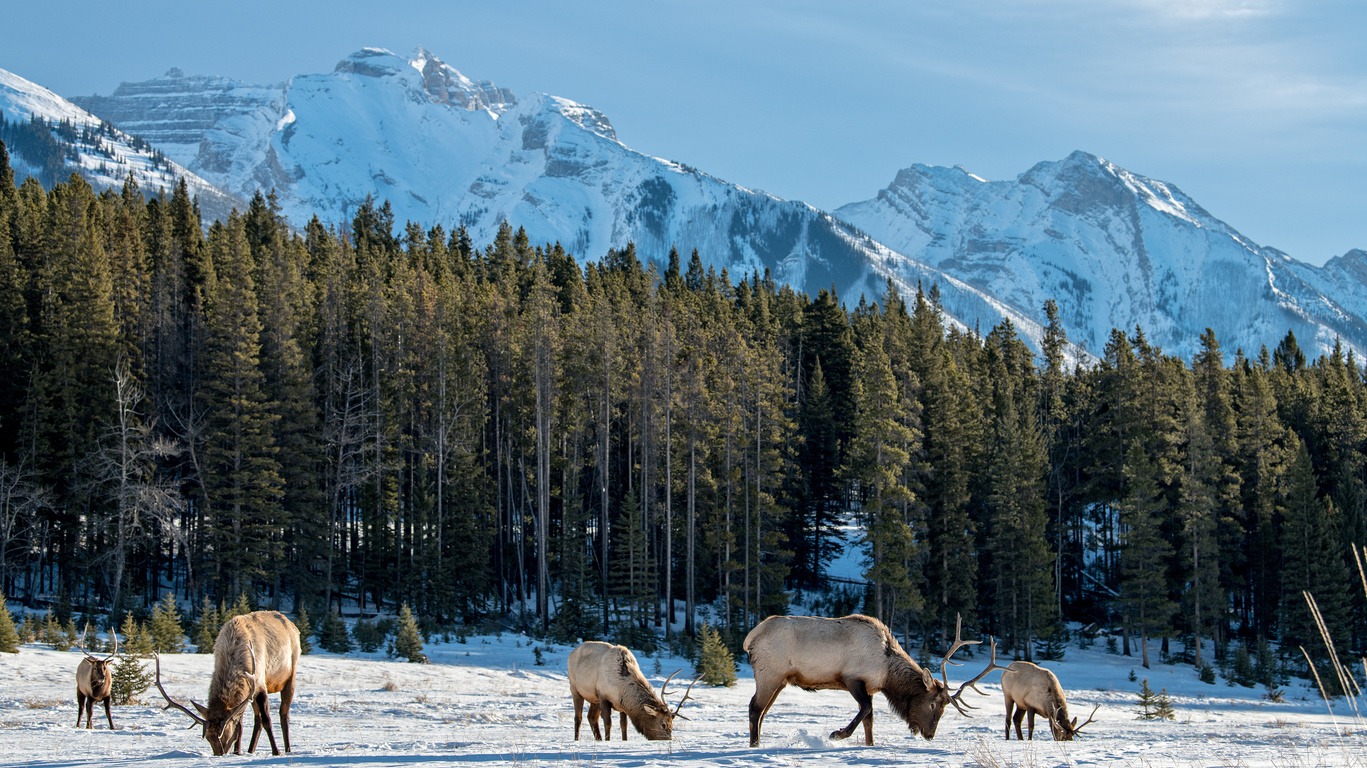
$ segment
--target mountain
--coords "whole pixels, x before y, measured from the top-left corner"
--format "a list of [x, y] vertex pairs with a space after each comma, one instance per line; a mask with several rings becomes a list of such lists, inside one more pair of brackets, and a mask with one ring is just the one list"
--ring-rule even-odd
[[1112, 328], [1142, 328], [1150, 342], [1186, 358], [1198, 351], [1200, 333], [1210, 326], [1228, 353], [1238, 348], [1253, 356], [1263, 344], [1272, 347], [1291, 329], [1306, 350], [1327, 351], [1339, 339], [1361, 354], [1367, 346], [1367, 254], [1355, 250], [1318, 268], [1257, 244], [1212, 215], [1171, 184], [1137, 175], [1094, 155], [1077, 151], [1060, 161], [1039, 163], [1012, 181], [987, 181], [963, 169], [915, 165], [899, 172], [893, 182], [872, 199], [843, 206], [833, 213], [892, 249], [949, 274], [1024, 313], [1055, 298], [1070, 340], [1099, 356]]
[[423, 49], [408, 57], [369, 47], [342, 60], [331, 73], [296, 76], [279, 85], [255, 85], [172, 70], [162, 77], [119, 86], [112, 95], [77, 98], [76, 102], [144, 138], [223, 189], [244, 197], [274, 188], [283, 212], [298, 227], [315, 214], [327, 223], [345, 224], [369, 195], [390, 203], [397, 221], [466, 227], [475, 243], [490, 243], [503, 220], [526, 229], [532, 243], [559, 242], [578, 257], [593, 259], [633, 241], [642, 257], [663, 262], [672, 246], [685, 255], [696, 248], [705, 265], [738, 277], [768, 270], [775, 279], [811, 293], [832, 288], [849, 301], [880, 296], [891, 278], [909, 296], [918, 284], [939, 285], [945, 314], [989, 326], [1010, 316], [1027, 338], [1038, 339], [1042, 329], [1031, 313], [1019, 313], [966, 284], [891, 251], [821, 210], [729, 183], [691, 167], [637, 152], [619, 141], [608, 117], [589, 106], [541, 93], [521, 98], [489, 82], [472, 80]]
[[234, 206], [241, 207], [241, 203], [175, 162], [141, 138], [133, 136], [39, 85], [0, 68], [0, 138], [5, 141], [17, 180], [33, 175], [46, 185], [64, 180], [73, 173], [79, 173], [98, 189], [121, 187], [130, 175], [145, 194], [170, 191], [183, 177], [190, 192], [198, 198], [202, 211], [209, 217], [225, 216]]

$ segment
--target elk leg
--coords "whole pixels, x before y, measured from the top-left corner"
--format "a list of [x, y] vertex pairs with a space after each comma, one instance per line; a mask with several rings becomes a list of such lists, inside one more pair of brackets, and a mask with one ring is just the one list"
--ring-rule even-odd
[[756, 693], [752, 697], [749, 706], [750, 734], [750, 747], [758, 747], [759, 739], [762, 722], [769, 709], [776, 699], [780, 691], [786, 686], [781, 681], [777, 686], [763, 686], [757, 681]]
[[[273, 757], [281, 754], [276, 741], [270, 719], [268, 705], [268, 696], [264, 690], [256, 695], [253, 707], [258, 710], [260, 719], [259, 726], [264, 729], [271, 747]], [[257, 728], [254, 727], [252, 742], [252, 748], [254, 748], [258, 739]]]
[[600, 728], [601, 711], [599, 703], [590, 703], [588, 711], [588, 720], [594, 736], [595, 740], [599, 741], [603, 740], [602, 734]]
[[605, 699], [600, 702], [600, 714], [604, 731], [604, 739], [610, 742], [612, 731], [612, 706], [610, 702]]
[[[105, 698], [103, 703], [110, 730], [115, 730], [112, 722], [111, 703], [112, 695]], [[86, 720], [89, 721], [89, 716]]]
[[1006, 710], [1005, 729], [1005, 739], [1009, 741], [1011, 736], [1012, 717], [1013, 713], [1014, 705], [1012, 700], [1008, 698], [1005, 701]]
[[627, 725], [628, 719], [625, 711], [619, 711], [619, 716], [621, 732], [621, 737], [623, 741], [627, 740]]
[[858, 724], [868, 718], [870, 723], [866, 726], [866, 745], [872, 745], [872, 698], [861, 679], [846, 681], [847, 689], [859, 705], [859, 710], [853, 720], [844, 728], [830, 733], [830, 739], [845, 739], [851, 735]]
[[1027, 715], [1028, 731], [1028, 738], [1033, 741], [1033, 732], [1035, 725], [1035, 714], [1034, 710], [1029, 710]]
[[583, 710], [584, 698], [576, 691], [572, 691], [572, 695], [574, 707], [574, 738], [577, 742], [579, 739]]
[[285, 752], [291, 753], [289, 730], [289, 711], [295, 690], [295, 681], [292, 676], [282, 687], [280, 693], [281, 701], [279, 713]]
[[1017, 709], [1012, 719], [1014, 724], [1016, 736], [1017, 740], [1023, 740], [1021, 725], [1026, 713], [1026, 709], [1022, 707]]
[[86, 705], [86, 696], [78, 690], [77, 699], [78, 697], [78, 717], [76, 727], [79, 729], [81, 725], [82, 718]]

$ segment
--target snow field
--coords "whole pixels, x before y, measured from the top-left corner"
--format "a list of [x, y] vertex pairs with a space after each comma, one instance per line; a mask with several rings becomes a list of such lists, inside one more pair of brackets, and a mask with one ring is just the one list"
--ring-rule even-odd
[[[429, 666], [388, 660], [380, 654], [339, 656], [318, 652], [301, 658], [297, 695], [291, 709], [292, 754], [271, 757], [264, 735], [256, 753], [216, 757], [185, 715], [163, 709], [155, 686], [141, 697], [145, 704], [114, 708], [116, 731], [75, 729], [74, 673], [81, 655], [27, 644], [19, 655], [0, 654], [0, 765], [64, 768], [83, 766], [210, 766], [251, 763], [296, 766], [358, 765], [368, 768], [443, 766], [645, 766], [670, 764], [703, 768], [742, 766], [971, 766], [975, 768], [1112, 765], [1269, 767], [1367, 766], [1367, 726], [1340, 699], [1333, 715], [1314, 691], [1293, 683], [1280, 704], [1266, 700], [1261, 690], [1200, 683], [1190, 666], [1162, 665], [1143, 671], [1136, 658], [1070, 647], [1064, 660], [1050, 663], [1069, 694], [1071, 713], [1083, 721], [1097, 704], [1096, 719], [1075, 742], [1051, 742], [1047, 725], [1038, 719], [1036, 741], [1003, 741], [1004, 709], [995, 672], [980, 686], [987, 695], [964, 694], [977, 709], [969, 720], [948, 709], [933, 742], [914, 737], [876, 695], [874, 747], [862, 746], [862, 729], [843, 743], [827, 736], [855, 715], [854, 700], [843, 692], [784, 689], [766, 719], [759, 749], [748, 748], [747, 703], [754, 689], [749, 667], [741, 663], [739, 684], [727, 690], [696, 685], [671, 742], [650, 742], [631, 729], [628, 741], [594, 742], [586, 722], [578, 742], [573, 739], [573, 712], [563, 665], [571, 647], [540, 644], [520, 635], [506, 635], [428, 644]], [[163, 682], [173, 697], [203, 701], [212, 664], [210, 655], [163, 655]], [[1175, 722], [1137, 720], [1137, 683], [1127, 679], [1131, 668], [1155, 690], [1166, 688], [1176, 711]], [[684, 667], [676, 681], [693, 673], [687, 661], [638, 655], [641, 666], [656, 689], [671, 671]], [[951, 683], [971, 677], [985, 660], [980, 654], [951, 669]], [[676, 703], [684, 688], [671, 683], [668, 700]], [[545, 665], [536, 667], [534, 647], [541, 647]], [[277, 697], [271, 697], [278, 741]]]

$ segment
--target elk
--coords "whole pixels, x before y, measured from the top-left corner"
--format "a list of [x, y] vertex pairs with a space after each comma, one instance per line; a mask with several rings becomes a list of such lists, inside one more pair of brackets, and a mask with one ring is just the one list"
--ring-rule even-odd
[[87, 729], [93, 729], [93, 708], [96, 703], [103, 702], [104, 707], [110, 730], [114, 730], [111, 711], [112, 687], [112, 677], [111, 662], [118, 653], [117, 634], [112, 633], [114, 643], [113, 652], [102, 659], [93, 656], [85, 649], [83, 640], [79, 647], [84, 656], [76, 671], [77, 685], [78, 717], [76, 727], [80, 727], [83, 712]]
[[255, 751], [263, 724], [274, 756], [280, 754], [271, 725], [268, 704], [268, 694], [278, 692], [280, 696], [279, 716], [285, 751], [290, 753], [289, 710], [295, 690], [296, 674], [301, 648], [299, 631], [289, 619], [277, 611], [259, 611], [229, 619], [221, 629], [214, 646], [214, 672], [210, 682], [207, 706], [191, 700], [197, 712], [172, 699], [165, 690], [160, 679], [159, 655], [156, 661], [156, 685], [168, 703], [162, 709], [176, 708], [188, 715], [200, 726], [215, 755], [224, 755], [231, 746], [235, 753], [241, 754], [242, 717], [248, 705], [253, 708], [254, 722], [248, 753]]
[[968, 686], [981, 693], [974, 684], [993, 669], [1003, 669], [995, 664], [995, 641], [989, 667], [951, 694], [945, 668], [958, 648], [981, 641], [962, 641], [958, 625], [955, 640], [942, 662], [942, 682], [908, 656], [881, 620], [863, 615], [852, 615], [839, 618], [772, 616], [759, 623], [746, 637], [743, 646], [749, 655], [757, 689], [749, 704], [750, 747], [758, 746], [762, 721], [782, 689], [790, 683], [806, 690], [845, 690], [854, 697], [860, 708], [852, 721], [845, 727], [829, 734], [831, 739], [847, 739], [862, 721], [866, 746], [873, 743], [873, 718], [872, 695], [881, 691], [896, 714], [907, 722], [912, 733], [932, 740], [946, 705], [951, 704], [967, 717], [970, 706], [960, 698]]
[[[672, 712], [664, 699], [667, 687], [677, 670], [666, 679], [657, 696], [641, 672], [634, 656], [626, 647], [599, 641], [586, 641], [568, 656], [568, 677], [575, 711], [575, 740], [579, 739], [584, 701], [589, 703], [589, 723], [596, 740], [611, 739], [612, 725], [611, 718], [614, 708], [620, 712], [621, 738], [627, 740], [627, 720], [649, 740], [672, 740], [672, 721], [677, 717], [685, 718], [677, 713], [691, 692], [692, 682]], [[601, 716], [604, 733], [600, 732], [598, 720]]]
[[1032, 741], [1036, 713], [1048, 718], [1055, 741], [1070, 741], [1083, 727], [1092, 722], [1099, 705], [1082, 725], [1077, 725], [1077, 718], [1068, 719], [1067, 703], [1061, 685], [1053, 672], [1028, 661], [1015, 661], [1008, 666], [1003, 674], [1001, 683], [1006, 709], [1005, 738], [1010, 741], [1013, 721], [1017, 740], [1022, 740], [1021, 722], [1028, 714], [1028, 734]]

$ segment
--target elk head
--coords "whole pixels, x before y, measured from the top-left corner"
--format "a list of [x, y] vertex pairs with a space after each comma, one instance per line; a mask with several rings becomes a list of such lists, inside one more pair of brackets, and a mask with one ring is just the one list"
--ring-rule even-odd
[[1099, 708], [1099, 703], [1089, 716], [1088, 720], [1079, 725], [1076, 716], [1069, 720], [1065, 718], [1062, 708], [1056, 706], [1051, 714], [1050, 723], [1055, 741], [1071, 741], [1082, 728], [1093, 722], [1095, 713]]
[[[222, 701], [210, 701], [210, 706], [205, 706], [193, 700], [189, 701], [198, 712], [193, 711], [169, 696], [162, 685], [160, 677], [159, 654], [153, 654], [156, 661], [156, 686], [167, 702], [163, 709], [176, 708], [193, 719], [195, 724], [201, 726], [203, 738], [209, 742], [214, 755], [219, 756], [226, 754], [232, 749], [240, 745], [242, 730], [242, 719], [246, 709], [252, 702], [250, 695], [239, 703], [231, 707]], [[254, 654], [249, 653], [252, 657], [254, 666]]]

